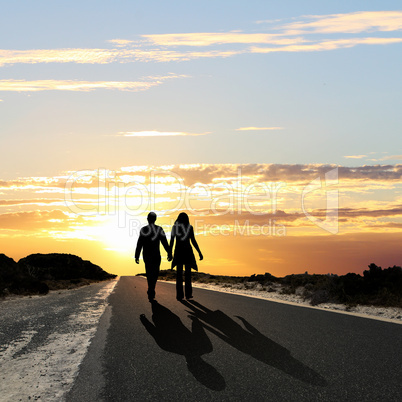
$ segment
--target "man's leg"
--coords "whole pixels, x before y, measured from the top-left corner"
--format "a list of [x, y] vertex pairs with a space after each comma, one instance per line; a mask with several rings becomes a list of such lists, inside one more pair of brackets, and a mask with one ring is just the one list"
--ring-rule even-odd
[[147, 292], [149, 300], [153, 300], [155, 297], [155, 288], [159, 273], [159, 271], [160, 263], [155, 263], [151, 264], [147, 264], [146, 267], [146, 271], [148, 286], [148, 290]]
[[155, 296], [153, 295], [152, 294], [152, 290], [150, 293], [150, 291], [152, 288], [152, 270], [150, 266], [150, 264], [146, 264], [146, 273], [148, 288], [147, 293], [149, 301], [150, 300]]
[[192, 298], [192, 291], [191, 274], [191, 268], [187, 266], [185, 266], [185, 293], [186, 299]]
[[182, 300], [184, 296], [183, 291], [183, 266], [182, 264], [178, 264], [176, 268], [177, 268], [176, 281], [176, 296], [177, 300]]
[[159, 277], [161, 260], [158, 261], [160, 262], [155, 263], [152, 280], [152, 287], [153, 293], [153, 297], [154, 299], [156, 294], [155, 289], [158, 278]]

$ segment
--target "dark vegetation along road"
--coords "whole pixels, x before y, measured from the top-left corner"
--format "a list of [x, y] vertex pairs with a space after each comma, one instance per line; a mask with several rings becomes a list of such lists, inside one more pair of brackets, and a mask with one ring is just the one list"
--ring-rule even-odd
[[101, 319], [98, 331], [80, 368], [79, 375], [67, 397], [68, 401], [141, 401], [146, 400], [169, 401], [237, 400], [310, 401], [402, 401], [402, 366], [401, 362], [402, 332], [401, 325], [289, 305], [231, 294], [194, 289], [194, 301], [176, 302], [174, 285], [161, 282], [157, 284], [157, 303], [151, 305], [146, 298], [146, 279], [139, 277], [122, 277], [108, 300], [110, 307]]
[[21, 259], [17, 262], [3, 254], [0, 254], [0, 297], [8, 296], [13, 294], [22, 295], [47, 294], [49, 290], [70, 289], [91, 283], [115, 278], [116, 276], [105, 271], [98, 266], [77, 256], [69, 254], [52, 253], [48, 254], [33, 254]]
[[[229, 287], [243, 285], [246, 289], [258, 287], [261, 292], [273, 292], [278, 284], [281, 288], [281, 292], [285, 294], [293, 294], [297, 293], [313, 305], [318, 305], [322, 303], [340, 303], [348, 306], [365, 305], [388, 307], [402, 307], [402, 267], [396, 266], [383, 269], [372, 262], [362, 274], [348, 273], [344, 275], [324, 274], [293, 274], [282, 277], [276, 277], [268, 273], [248, 276], [244, 277], [212, 275], [199, 272], [193, 273], [193, 280], [200, 283], [220, 284]], [[158, 279], [175, 280], [176, 271], [168, 270], [162, 270]]]

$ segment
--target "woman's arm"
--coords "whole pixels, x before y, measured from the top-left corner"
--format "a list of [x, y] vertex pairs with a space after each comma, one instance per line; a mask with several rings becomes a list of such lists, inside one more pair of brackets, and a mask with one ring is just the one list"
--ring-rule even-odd
[[191, 227], [190, 235], [190, 239], [192, 244], [199, 254], [200, 261], [201, 260], [203, 260], [203, 256], [201, 252], [197, 242], [195, 238], [193, 227]]

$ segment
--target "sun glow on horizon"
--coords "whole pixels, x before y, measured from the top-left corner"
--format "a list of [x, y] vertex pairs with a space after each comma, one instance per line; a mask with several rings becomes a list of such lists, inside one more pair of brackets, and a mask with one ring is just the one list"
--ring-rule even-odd
[[137, 227], [131, 227], [130, 228], [124, 227], [119, 227], [118, 220], [116, 219], [106, 221], [103, 225], [96, 227], [94, 231], [96, 236], [103, 243], [106, 250], [114, 251], [126, 256], [133, 256], [136, 242], [137, 242], [138, 236]]

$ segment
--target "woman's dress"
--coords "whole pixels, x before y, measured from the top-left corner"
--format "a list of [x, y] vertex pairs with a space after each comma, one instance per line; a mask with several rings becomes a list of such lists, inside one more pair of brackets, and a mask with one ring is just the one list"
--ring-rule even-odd
[[193, 227], [190, 225], [187, 227], [181, 224], [175, 223], [172, 229], [172, 237], [175, 236], [175, 247], [174, 254], [171, 267], [172, 269], [179, 265], [186, 266], [187, 268], [191, 268], [198, 271], [197, 265], [192, 246], [191, 245], [190, 240], [194, 235]]

